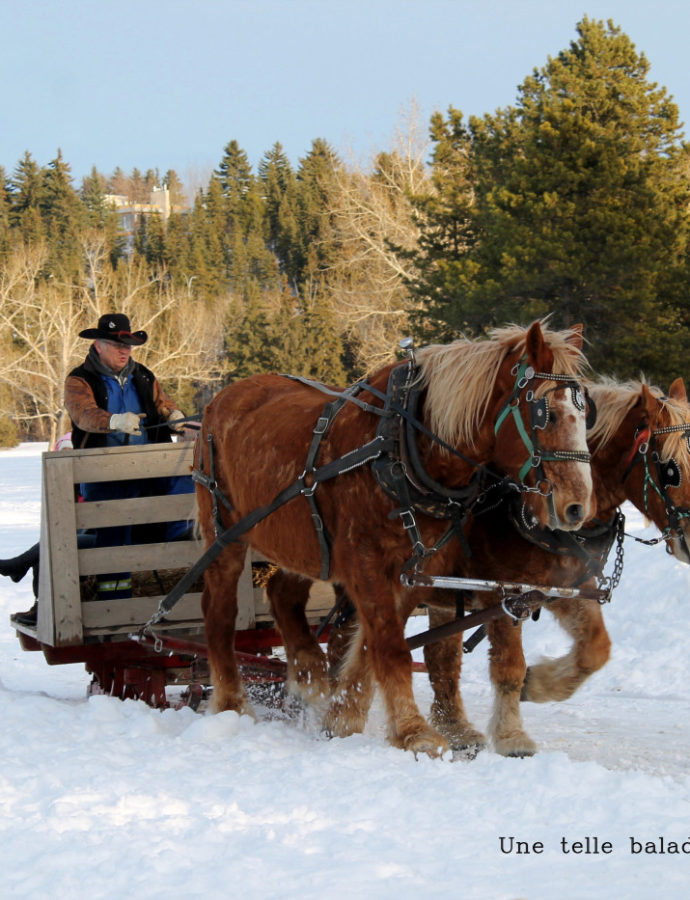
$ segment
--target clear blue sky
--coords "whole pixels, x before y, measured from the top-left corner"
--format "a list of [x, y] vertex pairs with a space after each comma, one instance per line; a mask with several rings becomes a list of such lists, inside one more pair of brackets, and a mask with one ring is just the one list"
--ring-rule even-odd
[[683, 0], [256, 0], [0, 0], [1, 71], [0, 163], [10, 175], [26, 149], [41, 166], [53, 159], [59, 146], [77, 182], [95, 166], [106, 175], [115, 169], [175, 169], [184, 180], [217, 167], [226, 143], [235, 138], [255, 165], [277, 140], [294, 163], [307, 153], [314, 138], [323, 137], [340, 153], [350, 148], [360, 160], [389, 145], [406, 112], [416, 102], [425, 125], [432, 112], [453, 105], [467, 114], [482, 114], [513, 103], [522, 79], [576, 39], [575, 24], [585, 15], [617, 23], [651, 62], [650, 77], [672, 93], [690, 135], [690, 81], [687, 62], [690, 31], [690, 2]]

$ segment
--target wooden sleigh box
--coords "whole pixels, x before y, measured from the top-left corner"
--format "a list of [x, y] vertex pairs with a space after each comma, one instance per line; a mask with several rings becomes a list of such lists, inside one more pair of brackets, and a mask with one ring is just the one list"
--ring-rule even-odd
[[[203, 553], [203, 543], [197, 540], [137, 544], [104, 548], [78, 549], [77, 532], [117, 525], [141, 526], [136, 530], [145, 538], [147, 527], [167, 521], [193, 520], [197, 511], [195, 493], [93, 502], [77, 502], [77, 490], [80, 483], [191, 475], [194, 442], [179, 442], [170, 444], [154, 444], [102, 449], [64, 450], [42, 454], [42, 499], [38, 620], [35, 628], [14, 623], [14, 627], [50, 647], [65, 647], [100, 641], [124, 640], [143, 626], [158, 608], [161, 599]], [[249, 554], [238, 590], [238, 631], [270, 626], [272, 621], [263, 587], [253, 585], [252, 569], [262, 562]], [[158, 633], [182, 634], [204, 641], [200, 589], [183, 596], [164, 621], [155, 627]], [[97, 600], [93, 584], [97, 574], [131, 570], [134, 590], [131, 599]], [[317, 624], [333, 606], [333, 592], [329, 585], [316, 583], [307, 609], [310, 621]]]

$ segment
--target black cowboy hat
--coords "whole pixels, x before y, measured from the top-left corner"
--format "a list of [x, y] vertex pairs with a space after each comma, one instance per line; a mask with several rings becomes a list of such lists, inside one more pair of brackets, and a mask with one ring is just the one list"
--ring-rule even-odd
[[131, 331], [129, 318], [123, 314], [107, 314], [99, 318], [97, 328], [85, 329], [79, 333], [79, 337], [106, 340], [131, 346], [138, 346], [144, 344], [149, 336], [142, 330], [134, 332]]

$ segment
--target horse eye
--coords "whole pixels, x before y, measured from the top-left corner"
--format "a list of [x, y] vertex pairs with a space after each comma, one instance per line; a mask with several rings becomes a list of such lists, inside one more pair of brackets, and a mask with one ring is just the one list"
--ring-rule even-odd
[[553, 425], [557, 423], [558, 419], [558, 417], [556, 413], [552, 410], [550, 410], [549, 415], [549, 424]]

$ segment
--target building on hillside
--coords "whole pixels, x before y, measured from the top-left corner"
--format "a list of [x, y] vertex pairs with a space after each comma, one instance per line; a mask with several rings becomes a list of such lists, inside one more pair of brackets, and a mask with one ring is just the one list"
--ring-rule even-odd
[[121, 232], [125, 240], [125, 252], [133, 253], [135, 234], [137, 227], [142, 218], [158, 214], [165, 223], [173, 212], [180, 213], [185, 211], [186, 207], [171, 204], [169, 188], [164, 187], [154, 187], [150, 194], [148, 203], [133, 203], [126, 195], [110, 194], [105, 195], [105, 202], [111, 205], [118, 214]]

